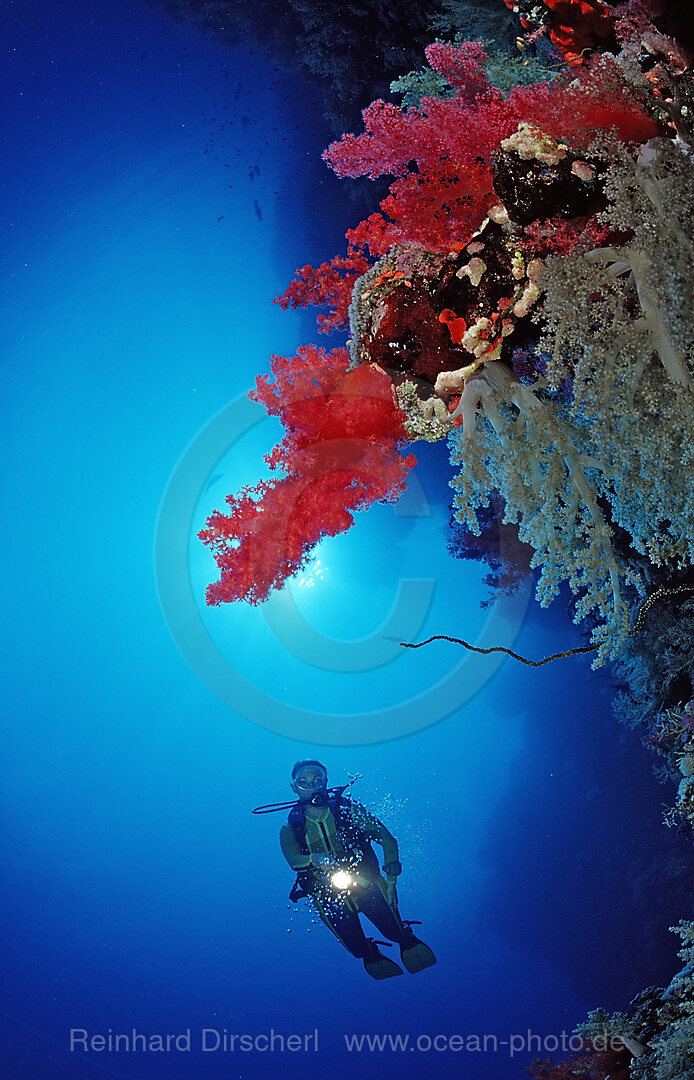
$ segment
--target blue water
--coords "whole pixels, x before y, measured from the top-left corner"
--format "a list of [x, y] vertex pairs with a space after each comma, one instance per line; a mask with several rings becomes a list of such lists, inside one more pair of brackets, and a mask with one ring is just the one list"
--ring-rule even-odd
[[[294, 1077], [345, 1070], [360, 1076], [515, 1078], [538, 1051], [509, 1053], [512, 1036], [559, 1037], [596, 1005], [621, 1009], [642, 986], [670, 980], [676, 949], [666, 927], [684, 915], [683, 847], [658, 822], [669, 792], [657, 784], [637, 734], [616, 727], [610, 678], [578, 658], [539, 671], [464, 654], [443, 643], [409, 654], [396, 641], [444, 631], [536, 656], [580, 643], [561, 600], [543, 614], [525, 597], [481, 611], [483, 569], [447, 555], [448, 468], [444, 446], [418, 448], [420, 463], [403, 504], [370, 510], [349, 535], [323, 543], [303, 577], [264, 608], [205, 609], [202, 594], [215, 568], [193, 535], [226, 492], [259, 479], [279, 428], [244, 397], [272, 353], [289, 354], [314, 335], [311, 318], [271, 305], [298, 265], [331, 257], [356, 214], [344, 188], [319, 161], [329, 133], [310, 85], [277, 71], [258, 44], [225, 51], [139, 2], [23, 0], [2, 12], [2, 392], [4, 618], [2, 628], [2, 1076], [10, 1079]], [[289, 798], [288, 773], [296, 758], [324, 759], [334, 784], [360, 773], [353, 792], [377, 812], [402, 842], [401, 908], [439, 955], [438, 966], [418, 975], [374, 984], [305, 908], [286, 901], [292, 878], [276, 843], [281, 816], [251, 817], [253, 805]], [[487, 1052], [425, 1049], [347, 1052], [344, 1035], [364, 1033], [487, 1036]], [[201, 1029], [319, 1036], [306, 1051], [202, 1050]], [[69, 1047], [71, 1031], [191, 1035], [190, 1049], [114, 1051]]]

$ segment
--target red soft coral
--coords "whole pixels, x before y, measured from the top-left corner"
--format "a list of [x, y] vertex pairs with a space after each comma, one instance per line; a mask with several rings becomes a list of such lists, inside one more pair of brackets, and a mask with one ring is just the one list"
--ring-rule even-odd
[[614, 59], [606, 55], [598, 57], [570, 83], [549, 83], [515, 87], [506, 97], [486, 84], [482, 64], [484, 53], [479, 45], [473, 51], [467, 42], [461, 47], [448, 46], [434, 58], [456, 80], [465, 72], [473, 87], [469, 93], [462, 85], [453, 98], [423, 98], [418, 108], [405, 113], [392, 104], [378, 100], [363, 111], [364, 133], [346, 135], [329, 146], [322, 156], [339, 176], [396, 176], [381, 211], [348, 235], [353, 245], [367, 244], [372, 254], [381, 255], [391, 243], [412, 241], [437, 252], [457, 250], [466, 243], [494, 200], [491, 161], [502, 140], [514, 133], [521, 121], [531, 122], [553, 137], [568, 141], [574, 150], [585, 150], [598, 130], [614, 130], [623, 141], [639, 144], [658, 134], [659, 128], [638, 103], [626, 96], [622, 75]]
[[450, 43], [436, 42], [426, 47], [425, 52], [426, 59], [431, 68], [446, 80], [457, 92], [458, 99], [461, 104], [472, 105], [480, 101], [498, 99], [500, 95], [498, 89], [490, 84], [485, 64], [487, 58], [484, 46], [479, 42], [468, 41], [456, 46]]
[[456, 46], [437, 42], [425, 50], [431, 66], [457, 89], [454, 98], [422, 98], [419, 108], [404, 112], [392, 103], [376, 100], [363, 111], [364, 133], [345, 135], [326, 149], [323, 157], [339, 176], [396, 177], [378, 211], [347, 232], [348, 248], [346, 257], [337, 257], [317, 267], [303, 266], [278, 302], [283, 307], [313, 304], [331, 309], [317, 318], [320, 331], [345, 329], [353, 284], [370, 264], [360, 249], [377, 259], [394, 245], [413, 243], [439, 254], [461, 251], [497, 199], [493, 185], [492, 160], [502, 140], [515, 132], [520, 122], [530, 120], [552, 136], [569, 139], [576, 150], [584, 150], [598, 130], [613, 129], [625, 142], [642, 143], [659, 132], [658, 126], [637, 103], [625, 97], [621, 72], [611, 57], [596, 57], [571, 84], [538, 84], [516, 88], [506, 97], [488, 83], [483, 46], [473, 41]]
[[287, 433], [267, 459], [272, 469], [281, 468], [286, 474], [227, 497], [229, 512], [213, 511], [199, 537], [212, 551], [221, 573], [220, 580], [208, 586], [206, 600], [211, 605], [243, 599], [254, 605], [267, 599], [269, 593], [306, 564], [314, 547], [322, 538], [346, 531], [354, 523], [353, 513], [378, 501], [393, 502], [404, 492], [407, 471], [415, 464], [413, 456], [403, 457], [398, 448], [405, 443], [404, 415], [398, 407], [389, 377], [374, 364], [348, 370], [349, 352], [345, 349], [326, 351], [308, 345], [292, 358], [272, 357], [272, 377], [260, 377], [252, 397], [282, 421]]
[[629, 1080], [630, 1074], [629, 1064], [630, 1054], [625, 1048], [599, 1050], [588, 1045], [563, 1061], [554, 1064], [551, 1058], [543, 1060], [537, 1059], [526, 1071], [533, 1080], [588, 1080]]
[[483, 219], [491, 203], [496, 202], [490, 170], [479, 163], [457, 166], [453, 162], [444, 160], [421, 172], [409, 174], [394, 181], [389, 194], [381, 203], [381, 212], [372, 215], [346, 234], [350, 245], [365, 247], [375, 258], [383, 255], [395, 244], [415, 243], [427, 250], [443, 254], [464, 248], [477, 224]]
[[574, 254], [592, 248], [607, 246], [610, 239], [616, 242], [614, 234], [609, 227], [600, 223], [596, 215], [565, 219], [559, 216], [533, 222], [525, 227], [520, 242], [522, 249], [532, 256], [544, 257], [551, 254]]
[[317, 320], [319, 332], [326, 333], [346, 329], [348, 324], [348, 312], [354, 283], [370, 266], [370, 262], [351, 244], [345, 257], [337, 256], [317, 267], [306, 265], [297, 269], [294, 279], [284, 293], [274, 299], [284, 311], [288, 308], [302, 308], [312, 305], [330, 308], [329, 314], [319, 314]]
[[619, 43], [623, 45], [639, 37], [645, 32], [655, 31], [654, 23], [656, 18], [662, 14], [663, 0], [625, 0], [625, 2], [618, 4], [614, 10], [616, 36]]

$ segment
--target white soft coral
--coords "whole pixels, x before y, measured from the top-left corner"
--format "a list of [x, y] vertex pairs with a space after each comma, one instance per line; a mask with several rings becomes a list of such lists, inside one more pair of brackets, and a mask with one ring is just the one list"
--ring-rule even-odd
[[499, 490], [505, 502], [505, 521], [518, 524], [519, 538], [536, 549], [531, 565], [542, 568], [536, 594], [543, 607], [557, 595], [561, 581], [567, 581], [576, 598], [575, 621], [591, 615], [599, 620], [592, 639], [599, 648], [598, 663], [618, 651], [628, 630], [628, 610], [621, 593], [620, 566], [612, 547], [611, 532], [598, 503], [595, 480], [596, 462], [586, 459], [575, 443], [570, 425], [562, 418], [553, 402], [543, 401], [533, 389], [520, 382], [505, 365], [492, 360], [461, 384], [461, 398], [456, 413], [462, 416], [463, 425], [452, 433], [452, 462], [461, 468], [454, 481], [456, 516], [476, 532], [480, 532], [475, 510], [488, 504], [490, 490]]

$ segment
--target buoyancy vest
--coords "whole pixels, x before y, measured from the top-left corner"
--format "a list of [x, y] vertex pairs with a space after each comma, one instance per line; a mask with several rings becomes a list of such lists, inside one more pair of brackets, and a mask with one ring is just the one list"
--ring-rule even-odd
[[[350, 799], [344, 796], [340, 790], [328, 792], [327, 805], [334, 818], [336, 832], [349, 859], [356, 859], [366, 873], [377, 876], [379, 872], [379, 861], [368, 838], [360, 827], [353, 821], [351, 811], [352, 804]], [[306, 836], [306, 821], [305, 806], [300, 803], [292, 808], [288, 816], [288, 824], [292, 829], [302, 854], [309, 855], [310, 851]], [[310, 893], [305, 888], [305, 871], [299, 873], [290, 897], [294, 901]]]

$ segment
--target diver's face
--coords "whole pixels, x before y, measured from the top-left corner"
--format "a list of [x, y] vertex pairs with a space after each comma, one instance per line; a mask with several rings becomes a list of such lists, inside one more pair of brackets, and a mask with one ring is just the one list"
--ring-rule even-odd
[[309, 797], [327, 788], [327, 776], [324, 771], [314, 766], [307, 766], [297, 774], [292, 785], [293, 790], [301, 797]]

